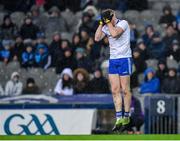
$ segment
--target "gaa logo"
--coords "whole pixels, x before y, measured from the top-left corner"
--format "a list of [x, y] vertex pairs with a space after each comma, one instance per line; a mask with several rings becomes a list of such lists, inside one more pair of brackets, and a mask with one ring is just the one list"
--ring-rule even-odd
[[[13, 131], [11, 131], [10, 125], [13, 120], [22, 120], [22, 122], [27, 121], [23, 115], [19, 114], [14, 114], [10, 116], [9, 116], [6, 121], [4, 125], [4, 130], [7, 135], [24, 135], [22, 134], [29, 135], [38, 135], [36, 134], [45, 135], [49, 135], [53, 134], [56, 135], [60, 135], [60, 132], [59, 132], [57, 127], [52, 117], [48, 114], [44, 114], [45, 118], [46, 119], [42, 122], [40, 122], [39, 118], [34, 114], [30, 114], [31, 119], [26, 122], [26, 124], [20, 124], [16, 125], [19, 126], [21, 130], [17, 132]], [[52, 131], [45, 131], [46, 127], [45, 129], [45, 126], [47, 123], [49, 128], [50, 126], [51, 130]], [[36, 129], [32, 131], [32, 129], [30, 128], [32, 124], [34, 125]]]

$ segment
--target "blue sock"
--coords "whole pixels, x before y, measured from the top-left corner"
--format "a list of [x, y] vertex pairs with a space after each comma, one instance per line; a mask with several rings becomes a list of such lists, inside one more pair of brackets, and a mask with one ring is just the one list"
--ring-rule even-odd
[[122, 118], [122, 111], [118, 111], [120, 112], [116, 112], [116, 118], [119, 119], [117, 118]]
[[128, 112], [124, 112], [124, 117], [129, 117], [130, 115], [130, 113]]

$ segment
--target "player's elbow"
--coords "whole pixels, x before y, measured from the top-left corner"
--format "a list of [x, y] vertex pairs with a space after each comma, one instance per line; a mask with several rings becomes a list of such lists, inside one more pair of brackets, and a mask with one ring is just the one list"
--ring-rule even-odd
[[99, 42], [100, 40], [100, 38], [96, 37], [94, 38], [95, 42]]
[[114, 38], [115, 38], [119, 35], [115, 32], [110, 35]]

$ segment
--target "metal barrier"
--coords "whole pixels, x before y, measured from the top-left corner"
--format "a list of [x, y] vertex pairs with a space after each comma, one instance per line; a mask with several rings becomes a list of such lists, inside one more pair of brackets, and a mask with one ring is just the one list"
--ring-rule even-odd
[[178, 133], [178, 126], [177, 122], [178, 118], [177, 110], [177, 97], [175, 96], [161, 96], [155, 95], [157, 96], [149, 96], [145, 97], [144, 103], [145, 107], [145, 133], [150, 134], [174, 134]]

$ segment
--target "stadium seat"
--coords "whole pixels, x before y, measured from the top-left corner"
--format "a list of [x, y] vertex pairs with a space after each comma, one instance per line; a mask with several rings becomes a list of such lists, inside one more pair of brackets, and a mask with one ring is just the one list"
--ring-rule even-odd
[[152, 7], [153, 10], [158, 10], [162, 11], [163, 7], [168, 3], [161, 1], [157, 2], [155, 2]]
[[2, 12], [0, 12], [0, 24], [2, 24], [4, 16], [8, 13]]
[[147, 25], [148, 24], [153, 24], [153, 25], [157, 23], [158, 23], [159, 17], [160, 19], [160, 13], [159, 15], [156, 11], [152, 10], [145, 10], [140, 13], [141, 22], [142, 22]]
[[125, 19], [132, 21], [136, 24], [139, 20], [140, 14], [138, 11], [134, 10], [129, 10], [125, 12], [123, 16], [125, 17], [123, 18], [127, 18]]
[[173, 68], [178, 69], [178, 62], [176, 60], [169, 58], [167, 58], [167, 67], [169, 68]]
[[71, 33], [65, 32], [61, 32], [61, 37], [62, 39], [66, 39], [70, 41], [71, 42], [73, 34]]
[[123, 15], [119, 10], [116, 10], [115, 13], [117, 18], [122, 19]]
[[11, 18], [14, 23], [19, 27], [20, 27], [23, 22], [24, 18], [25, 18], [25, 14], [22, 12], [14, 12], [11, 14]]
[[140, 83], [141, 85], [144, 80], [144, 74], [142, 73], [138, 75], [138, 79], [139, 85]]
[[156, 70], [157, 70], [158, 62], [158, 60], [154, 59], [148, 59], [150, 60], [146, 60], [147, 67], [150, 67]]

